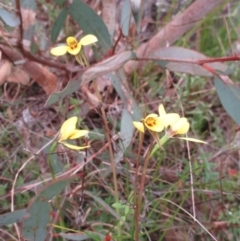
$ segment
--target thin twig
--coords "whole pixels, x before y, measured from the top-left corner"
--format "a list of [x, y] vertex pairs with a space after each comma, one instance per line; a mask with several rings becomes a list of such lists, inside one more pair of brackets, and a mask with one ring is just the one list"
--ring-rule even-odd
[[[196, 215], [195, 202], [194, 187], [193, 172], [191, 160], [191, 156], [189, 142], [190, 141], [186, 140], [187, 144], [187, 149], [188, 157], [189, 169], [190, 181], [191, 187], [190, 185], [191, 192], [192, 206], [194, 221], [196, 221]], [[184, 114], [184, 110], [181, 100], [180, 102], [180, 97], [175, 87], [176, 94], [178, 99], [179, 99], [181, 108], [182, 114]], [[186, 137], [188, 137], [187, 135], [186, 133]]]
[[69, 71], [66, 65], [54, 62], [44, 59], [37, 57], [33, 55], [29, 52], [25, 50], [23, 43], [23, 37], [24, 33], [23, 24], [23, 19], [21, 11], [21, 5], [20, 0], [15, 0], [15, 3], [18, 15], [19, 15], [20, 22], [19, 29], [19, 35], [20, 37], [19, 42], [20, 50], [24, 57], [28, 58], [28, 59], [39, 63], [45, 65], [52, 67], [58, 68], [67, 71]]
[[150, 58], [152, 57], [146, 58], [137, 58], [134, 60], [139, 61], [163, 61], [179, 63], [185, 63], [201, 65], [208, 63], [223, 62], [229, 62], [236, 61], [240, 61], [240, 56], [239, 56], [235, 54], [233, 56], [225, 57], [208, 58], [196, 60], [190, 59], [185, 59], [167, 58]]

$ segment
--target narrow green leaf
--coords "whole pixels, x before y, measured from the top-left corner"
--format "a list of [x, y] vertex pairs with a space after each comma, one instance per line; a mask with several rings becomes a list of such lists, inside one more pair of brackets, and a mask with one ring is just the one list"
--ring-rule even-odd
[[121, 16], [121, 21], [120, 21], [122, 32], [124, 36], [128, 36], [130, 23], [131, 15], [131, 5], [130, 0], [123, 0], [123, 6]]
[[16, 223], [23, 220], [24, 217], [25, 219], [28, 215], [27, 211], [25, 210], [27, 209], [20, 209], [22, 210], [18, 210], [11, 212], [5, 213], [0, 215], [0, 226], [7, 225], [14, 223]]
[[111, 205], [113, 206], [111, 207], [113, 207], [117, 209], [125, 209], [127, 205], [125, 205], [121, 203], [115, 203]]
[[104, 236], [102, 235], [97, 234], [93, 232], [88, 231], [86, 232], [90, 239], [92, 239], [94, 241], [100, 241], [104, 240]]
[[54, 42], [55, 42], [65, 22], [66, 18], [68, 14], [67, 10], [65, 9], [63, 9], [60, 14], [59, 14], [52, 27], [51, 34], [51, 41]]
[[214, 80], [214, 84], [216, 88], [217, 93], [221, 102], [221, 103], [226, 111], [239, 126], [240, 124], [240, 89], [235, 84], [229, 83], [225, 83], [220, 79], [217, 77], [215, 77]]
[[51, 94], [48, 99], [45, 105], [46, 107], [58, 102], [62, 100], [67, 96], [70, 95], [79, 89], [81, 81], [81, 76], [77, 78], [75, 78], [69, 81], [66, 87], [62, 91], [55, 93]]
[[132, 12], [135, 23], [137, 28], [137, 32], [140, 33], [140, 29], [141, 15], [140, 7], [141, 5], [141, 1], [134, 1], [130, 2], [132, 3]]
[[84, 193], [88, 196], [92, 198], [99, 204], [108, 212], [113, 216], [118, 219], [120, 220], [121, 218], [116, 212], [115, 210], [114, 210], [105, 202], [99, 197], [95, 195], [91, 192], [85, 190]]
[[110, 36], [108, 30], [101, 17], [96, 13], [86, 4], [80, 0], [73, 0], [72, 4], [69, 5], [67, 9], [69, 13], [74, 19], [81, 28], [85, 34], [91, 34], [95, 35], [98, 39], [98, 43], [102, 48], [105, 52], [111, 48], [111, 41]]
[[29, 206], [28, 205], [27, 211], [30, 215], [30, 217], [29, 217], [24, 220], [23, 227], [23, 237], [27, 238], [28, 240], [41, 241], [46, 240], [48, 234], [47, 231], [47, 225], [49, 221], [50, 213], [50, 205], [49, 200], [50, 200], [56, 195], [62, 191], [66, 186], [69, 183], [73, 180], [73, 178], [69, 179], [63, 178], [52, 181], [50, 184], [49, 184], [44, 187], [40, 192], [33, 200]]

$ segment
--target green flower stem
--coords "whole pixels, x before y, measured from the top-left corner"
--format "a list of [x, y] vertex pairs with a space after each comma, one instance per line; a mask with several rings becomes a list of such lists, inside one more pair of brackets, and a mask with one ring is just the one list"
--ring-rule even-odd
[[[50, 154], [48, 158], [48, 163], [50, 170], [52, 179], [54, 180], [56, 179], [55, 176], [54, 171], [52, 165], [52, 155], [55, 151], [57, 147], [58, 143], [59, 142], [54, 142], [51, 147], [50, 149], [50, 153], [48, 154]], [[59, 212], [59, 216], [61, 217], [62, 216], [61, 204], [61, 200], [59, 195], [57, 193], [56, 198], [56, 204], [58, 208]], [[64, 223], [62, 219], [63, 218], [60, 218], [60, 222], [61, 227], [64, 227]]]
[[82, 56], [76, 55], [75, 56], [76, 61], [80, 64], [78, 65], [84, 66], [84, 64], [81, 57]]
[[[149, 149], [149, 151], [144, 162], [144, 164], [142, 173], [141, 177], [140, 188], [138, 197], [138, 201], [136, 202], [135, 221], [135, 240], [138, 240], [139, 227], [138, 223], [139, 217], [140, 211], [141, 213], [142, 199], [143, 193], [145, 181], [146, 174], [149, 161], [153, 154], [160, 148], [168, 141], [170, 137], [167, 134], [160, 139], [160, 141], [153, 147], [154, 142], [150, 144]], [[141, 135], [140, 137], [140, 144], [141, 142]], [[135, 171], [138, 172], [138, 169]], [[136, 193], [135, 194], [136, 196]]]
[[[149, 150], [145, 159], [143, 168], [141, 178], [140, 184], [140, 188], [139, 192], [137, 205], [138, 213], [140, 214], [141, 212], [142, 200], [144, 187], [146, 175], [147, 169], [149, 163], [150, 157], [150, 150], [152, 149], [154, 142], [152, 142], [149, 147]], [[138, 220], [139, 222], [139, 218], [138, 216]]]
[[[116, 165], [114, 159], [113, 148], [112, 146], [110, 133], [111, 133], [109, 128], [105, 111], [103, 107], [101, 106], [100, 108], [102, 116], [103, 124], [105, 131], [108, 143], [109, 143], [109, 152], [111, 165], [113, 176], [114, 194], [115, 199], [115, 203], [117, 203], [119, 202], [118, 191], [117, 176], [116, 171]], [[97, 98], [98, 96], [99, 103], [101, 103], [101, 96], [99, 92], [96, 80], [93, 80], [93, 84], [96, 94]], [[121, 237], [121, 226], [119, 221], [117, 225], [118, 236]], [[120, 215], [120, 211], [118, 207], [116, 210], [119, 215]]]
[[88, 68], [90, 65], [85, 56], [83, 52], [82, 51], [80, 52], [81, 58], [82, 58], [84, 63], [85, 63]]
[[50, 170], [51, 176], [54, 181], [55, 177], [54, 171], [52, 165], [52, 155], [50, 154], [54, 153], [54, 152], [56, 149], [58, 143], [56, 142], [54, 142], [51, 147], [50, 149], [50, 153], [49, 153], [50, 155], [48, 157], [48, 163]]
[[90, 65], [85, 56], [83, 52], [81, 50], [80, 53], [76, 55], [75, 56], [76, 61], [82, 66], [84, 67], [85, 66], [89, 67]]
[[156, 143], [150, 154], [150, 159], [152, 157], [157, 150], [167, 142], [170, 138], [169, 136], [165, 134], [160, 140], [160, 146], [157, 142], [157, 145]]
[[134, 198], [134, 204], [136, 205], [135, 212], [135, 235], [134, 233], [135, 240], [138, 240], [139, 232], [139, 210], [140, 212], [137, 199], [138, 195], [137, 191], [138, 185], [138, 179], [139, 165], [139, 161], [141, 153], [141, 152], [143, 141], [144, 134], [141, 132], [139, 132], [139, 137], [140, 141], [139, 143], [137, 156], [136, 165], [135, 173], [134, 188], [134, 195], [133, 200]]

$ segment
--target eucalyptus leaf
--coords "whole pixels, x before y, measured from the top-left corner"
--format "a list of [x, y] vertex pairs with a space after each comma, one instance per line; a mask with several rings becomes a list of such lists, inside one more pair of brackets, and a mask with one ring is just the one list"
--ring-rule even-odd
[[101, 46], [104, 51], [105, 52], [110, 49], [112, 45], [111, 43], [111, 39], [107, 28], [101, 17], [96, 13], [86, 4], [80, 0], [73, 0], [71, 4], [67, 8], [69, 13], [74, 19], [84, 32], [86, 34], [92, 34], [96, 36], [98, 40], [98, 44]]
[[[156, 61], [160, 66], [169, 70], [184, 73], [193, 74], [191, 75], [208, 76], [213, 76], [213, 74], [208, 71], [200, 65], [199, 65], [195, 63], [187, 63], [174, 61], [174, 59], [177, 60], [186, 60], [190, 61], [207, 59], [207, 57], [199, 52], [188, 49], [173, 46], [173, 47], [160, 48], [151, 55], [150, 58], [157, 58], [161, 60], [156, 60]], [[228, 68], [225, 64], [218, 62], [214, 63], [208, 63], [206, 64], [217, 72], [226, 73]], [[173, 59], [172, 61], [170, 60], [164, 60], [164, 58]]]
[[18, 16], [17, 17], [14, 13], [8, 12], [8, 11], [4, 9], [0, 9], [0, 17], [5, 23], [7, 25], [11, 27], [16, 27], [20, 24], [20, 20]]
[[67, 96], [78, 90], [82, 85], [86, 84], [92, 80], [110, 72], [115, 71], [121, 68], [127, 61], [135, 58], [136, 56], [134, 52], [130, 51], [126, 51], [119, 54], [113, 56], [93, 66], [91, 66], [81, 75], [69, 81], [68, 85], [65, 88], [65, 89], [59, 92], [52, 94], [48, 99], [45, 105], [45, 106], [49, 106], [55, 103], [60, 101]]
[[132, 115], [125, 109], [123, 109], [121, 120], [121, 124], [120, 133], [122, 141], [124, 151], [125, 151], [130, 144], [133, 136], [134, 131], [134, 127], [132, 123], [133, 122]]
[[45, 104], [46, 107], [58, 102], [64, 99], [66, 96], [70, 95], [79, 89], [81, 80], [81, 76], [79, 77], [77, 77], [69, 81], [66, 87], [62, 91], [55, 93], [51, 94], [48, 99], [46, 103]]
[[223, 82], [220, 78], [216, 77], [214, 79], [214, 84], [216, 88], [217, 93], [221, 102], [223, 106], [226, 111], [237, 124], [240, 125], [240, 88], [234, 84], [226, 81], [227, 82]]
[[68, 13], [66, 9], [63, 9], [58, 16], [54, 23], [52, 27], [51, 34], [51, 41], [54, 42], [55, 42], [64, 24], [67, 17]]
[[136, 57], [134, 52], [130, 51], [124, 51], [124, 52], [117, 54], [93, 66], [92, 66], [83, 73], [81, 85], [87, 84], [89, 82], [94, 79], [103, 75], [119, 69], [120, 68], [128, 61], [133, 59]]
[[131, 17], [131, 5], [130, 0], [123, 0], [123, 6], [121, 15], [121, 19], [120, 23], [123, 35], [126, 36], [128, 36], [130, 23]]
[[14, 223], [20, 222], [21, 221], [28, 216], [28, 214], [26, 210], [27, 209], [19, 209], [21, 210], [17, 210], [12, 212], [5, 213], [0, 215], [0, 226], [7, 225]]

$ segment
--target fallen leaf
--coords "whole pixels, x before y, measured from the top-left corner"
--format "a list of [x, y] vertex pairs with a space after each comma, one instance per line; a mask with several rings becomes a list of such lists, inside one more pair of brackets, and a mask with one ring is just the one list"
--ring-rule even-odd
[[45, 67], [44, 67], [37, 63], [32, 61], [26, 61], [24, 65], [23, 66], [23, 70], [27, 72], [31, 78], [35, 80], [38, 84], [38, 85], [42, 87], [47, 94], [50, 94], [56, 91], [57, 85], [57, 80], [56, 76], [52, 73]]
[[10, 74], [11, 72], [11, 65], [9, 61], [5, 60], [0, 60], [0, 85], [2, 85], [6, 80]]
[[13, 67], [11, 73], [7, 79], [8, 82], [19, 83], [23, 85], [28, 85], [30, 81], [30, 78], [28, 74], [23, 70], [19, 67]]

